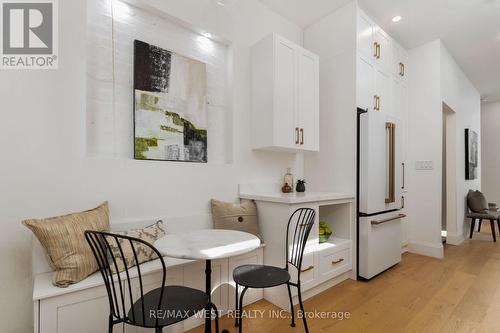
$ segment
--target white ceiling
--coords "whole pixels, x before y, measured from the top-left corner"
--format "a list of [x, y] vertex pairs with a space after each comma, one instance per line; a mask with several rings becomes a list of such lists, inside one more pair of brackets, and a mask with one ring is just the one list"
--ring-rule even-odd
[[[366, 10], [386, 31], [410, 49], [436, 39], [441, 38], [446, 47], [484, 98], [491, 101], [500, 99], [500, 0], [359, 0], [360, 6]], [[259, 0], [263, 3], [286, 18], [302, 27], [306, 27], [348, 2], [350, 0]], [[404, 18], [397, 24], [391, 22], [391, 18], [399, 14]]]
[[335, 10], [352, 1], [350, 0], [259, 0], [264, 4], [274, 11], [282, 16], [304, 28], [319, 20]]

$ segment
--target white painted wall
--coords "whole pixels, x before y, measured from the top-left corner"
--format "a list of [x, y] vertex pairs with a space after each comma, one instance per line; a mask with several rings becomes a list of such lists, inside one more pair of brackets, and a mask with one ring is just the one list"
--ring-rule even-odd
[[147, 0], [148, 4], [197, 27], [213, 32], [232, 43], [231, 73], [233, 132], [232, 163], [200, 164], [136, 161], [119, 157], [88, 157], [86, 143], [86, 1], [59, 1], [60, 51], [59, 69], [55, 71], [1, 71], [0, 80], [2, 120], [0, 124], [0, 139], [3, 149], [3, 157], [0, 166], [0, 206], [2, 229], [0, 236], [0, 320], [3, 332], [24, 333], [32, 331], [31, 275], [30, 232], [19, 223], [23, 218], [43, 217], [91, 208], [104, 200], [109, 200], [112, 220], [209, 213], [208, 201], [212, 197], [227, 200], [235, 200], [237, 196], [237, 184], [243, 182], [277, 182], [286, 168], [295, 164], [295, 155], [251, 151], [249, 134], [250, 90], [250, 45], [272, 32], [277, 32], [290, 40], [302, 44], [302, 30], [270, 11], [256, 0], [231, 1], [223, 8], [211, 0]]
[[[470, 189], [481, 190], [481, 165], [478, 169], [478, 178], [475, 180], [465, 180], [465, 129], [468, 128], [476, 131], [481, 138], [481, 117], [480, 94], [467, 77], [450, 54], [443, 43], [440, 44], [441, 56], [441, 89], [442, 101], [456, 113], [456, 162], [456, 228], [451, 230], [448, 226], [447, 243], [456, 245], [461, 243], [469, 228], [469, 221], [464, 218], [467, 211], [466, 196]], [[478, 160], [481, 161], [481, 150], [479, 150]], [[479, 147], [481, 147], [481, 141], [479, 138]]]
[[482, 170], [482, 189], [489, 202], [494, 202], [500, 204], [500, 142], [499, 138], [500, 132], [500, 102], [483, 104], [481, 108], [481, 134], [482, 150], [481, 154]]
[[309, 188], [318, 191], [329, 191], [354, 194], [356, 190], [356, 43], [357, 39], [356, 22], [357, 7], [355, 1], [349, 3], [304, 30], [304, 47], [319, 55], [320, 71], [320, 152], [308, 153], [305, 160], [305, 171]]
[[[481, 180], [465, 181], [464, 162], [464, 128], [470, 128], [480, 133], [480, 95], [450, 55], [441, 41], [437, 40], [409, 51], [412, 70], [410, 84], [409, 139], [409, 161], [408, 180], [411, 191], [408, 202], [409, 236], [409, 249], [413, 252], [439, 257], [443, 255], [440, 232], [441, 226], [441, 210], [442, 144], [442, 103], [444, 102], [456, 112], [457, 172], [456, 178], [457, 198], [457, 218], [456, 229], [448, 239], [453, 243], [459, 243], [463, 240], [464, 232], [468, 225], [464, 224], [465, 196], [469, 188], [480, 188]], [[415, 170], [415, 162], [419, 160], [431, 160], [434, 164], [433, 170]]]

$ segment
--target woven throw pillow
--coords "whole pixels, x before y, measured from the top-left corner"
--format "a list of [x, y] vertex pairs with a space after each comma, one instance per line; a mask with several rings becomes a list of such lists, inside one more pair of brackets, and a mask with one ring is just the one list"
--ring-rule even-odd
[[[112, 237], [108, 237], [108, 239], [115, 261], [110, 255], [109, 262], [112, 272], [116, 273], [116, 267], [118, 267], [118, 271], [121, 272], [125, 270], [125, 266], [122, 259], [125, 258], [126, 267], [130, 268], [137, 265], [133, 251], [129, 241], [124, 239], [118, 239], [122, 248], [123, 258], [121, 254], [117, 243]], [[154, 224], [144, 228], [120, 232], [114, 232], [114, 234], [137, 238], [152, 244], [161, 237], [165, 236], [165, 231], [163, 221], [159, 220]], [[137, 255], [137, 260], [139, 264], [159, 258], [154, 251], [143, 243], [131, 241], [134, 247]]]
[[53, 280], [53, 284], [58, 287], [65, 287], [78, 282], [84, 279], [99, 269], [91, 250], [86, 241], [84, 234], [84, 230], [109, 231], [109, 217], [108, 202], [104, 203], [92, 210], [55, 217], [43, 219], [31, 219], [21, 222], [32, 231], [45, 249], [48, 258], [48, 262], [55, 271]]
[[487, 213], [489, 209], [487, 200], [483, 193], [479, 191], [475, 191], [469, 190], [467, 198], [468, 205], [471, 211], [477, 213]]
[[215, 229], [222, 229], [242, 231], [250, 233], [260, 238], [260, 231], [257, 213], [257, 207], [254, 201], [244, 200], [239, 204], [224, 202], [213, 199], [212, 198], [211, 203], [212, 216]]

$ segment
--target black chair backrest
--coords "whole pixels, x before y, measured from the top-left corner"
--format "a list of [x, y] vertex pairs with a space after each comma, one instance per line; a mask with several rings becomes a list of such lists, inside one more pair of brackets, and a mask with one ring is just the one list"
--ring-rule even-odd
[[297, 269], [299, 274], [302, 263], [303, 256], [308, 237], [313, 227], [316, 213], [314, 209], [308, 208], [299, 208], [291, 215], [287, 225], [286, 242], [286, 266], [291, 265]]
[[[143, 326], [146, 321], [146, 315], [151, 316], [145, 311], [150, 311], [151, 308], [145, 309], [144, 298], [144, 288], [141, 269], [138, 259], [138, 254], [137, 245], [145, 246], [157, 255], [161, 263], [163, 270], [162, 282], [161, 287], [165, 286], [166, 278], [166, 266], [162, 256], [156, 248], [143, 240], [127, 236], [104, 232], [92, 231], [85, 231], [85, 237], [94, 255], [106, 287], [111, 314], [115, 320], [121, 321], [136, 326]], [[133, 308], [134, 297], [132, 280], [137, 277], [139, 284], [141, 307], [137, 309]], [[164, 290], [162, 287], [155, 314], [159, 313], [164, 295]], [[130, 256], [130, 252], [132, 252], [132, 258], [127, 259], [125, 253]], [[131, 308], [131, 316], [128, 315], [128, 308]], [[127, 246], [127, 252], [124, 252], [124, 246]], [[158, 316], [156, 316], [156, 324], [158, 324]], [[111, 271], [114, 266], [115, 274]], [[127, 307], [127, 299], [130, 302]]]

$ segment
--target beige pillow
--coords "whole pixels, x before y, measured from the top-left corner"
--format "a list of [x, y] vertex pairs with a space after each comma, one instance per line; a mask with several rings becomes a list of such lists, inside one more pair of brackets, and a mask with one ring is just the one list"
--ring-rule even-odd
[[245, 200], [240, 204], [228, 203], [212, 199], [211, 202], [212, 216], [215, 229], [225, 229], [242, 231], [250, 233], [260, 238], [260, 230], [258, 220], [256, 203], [249, 200]]
[[[140, 239], [153, 245], [154, 242], [160, 238], [165, 236], [165, 231], [163, 221], [159, 220], [154, 224], [141, 229], [119, 232], [113, 232], [116, 234]], [[134, 246], [139, 264], [159, 258], [158, 257], [155, 252], [149, 247], [142, 243], [132, 241], [133, 246]], [[109, 262], [112, 272], [116, 274], [116, 266], [118, 266], [119, 273], [125, 270], [125, 268], [119, 248], [116, 242], [112, 237], [107, 237], [113, 254], [115, 258], [115, 262], [110, 256]], [[127, 269], [137, 265], [133, 251], [129, 241], [122, 239], [118, 239], [121, 245], [124, 259], [125, 258]]]
[[88, 230], [105, 231], [109, 230], [109, 216], [108, 203], [106, 202], [94, 209], [78, 213], [44, 219], [31, 219], [21, 222], [32, 231], [45, 249], [47, 254], [49, 263], [55, 271], [53, 283], [59, 287], [65, 287], [78, 282], [84, 279], [91, 274], [98, 270], [98, 266], [91, 250], [85, 239], [84, 231]]
[[482, 192], [478, 191], [469, 190], [467, 198], [467, 202], [469, 207], [472, 212], [479, 213], [488, 213], [489, 208], [488, 203], [486, 198]]

